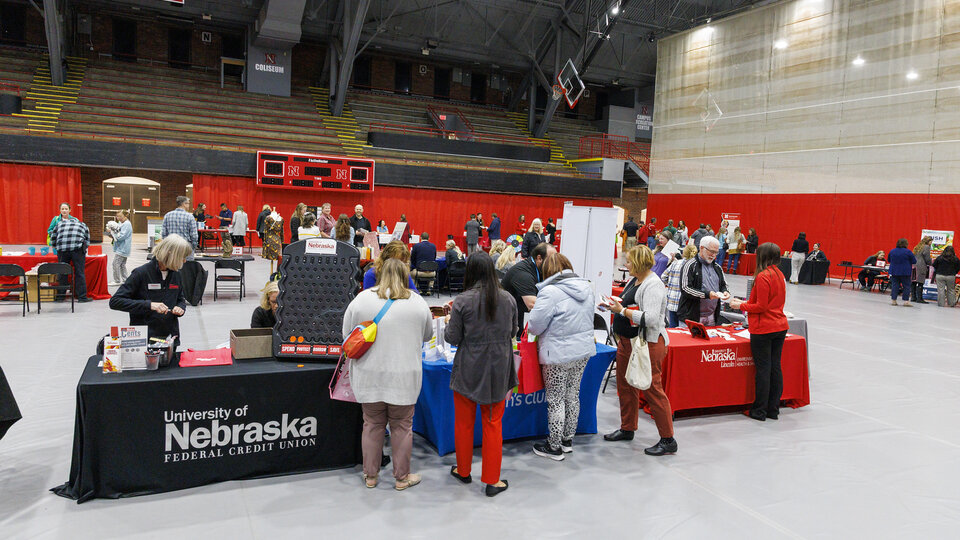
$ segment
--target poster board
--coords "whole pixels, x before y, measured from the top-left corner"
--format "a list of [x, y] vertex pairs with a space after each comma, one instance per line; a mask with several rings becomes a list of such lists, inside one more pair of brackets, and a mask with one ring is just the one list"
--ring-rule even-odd
[[402, 240], [403, 235], [405, 231], [407, 224], [406, 222], [396, 222], [392, 235], [392, 240]]
[[[721, 221], [728, 221], [728, 233], [732, 233], [734, 229], [740, 226], [741, 214], [739, 213], [721, 213]], [[719, 231], [719, 227], [715, 230]]]
[[617, 238], [618, 224], [617, 220], [618, 212], [616, 208], [604, 207], [576, 206], [567, 201], [564, 205], [562, 221], [564, 228], [561, 251], [571, 262], [576, 273], [591, 281], [596, 296], [611, 296], [614, 270], [613, 258]]
[[923, 229], [921, 232], [921, 239], [925, 236], [930, 236], [933, 240], [931, 246], [931, 257], [935, 259], [940, 255], [945, 247], [949, 245], [953, 245], [954, 235], [954, 231], [935, 230]]

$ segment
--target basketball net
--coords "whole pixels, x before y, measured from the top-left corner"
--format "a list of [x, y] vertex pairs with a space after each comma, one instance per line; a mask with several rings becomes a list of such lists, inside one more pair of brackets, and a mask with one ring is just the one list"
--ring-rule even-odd
[[555, 84], [552, 88], [552, 96], [553, 100], [559, 100], [562, 96], [564, 92], [563, 88], [560, 84]]

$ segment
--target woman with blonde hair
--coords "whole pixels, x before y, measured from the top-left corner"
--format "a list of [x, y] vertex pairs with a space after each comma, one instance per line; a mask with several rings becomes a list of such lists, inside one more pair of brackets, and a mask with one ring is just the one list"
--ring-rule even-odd
[[501, 252], [496, 261], [495, 268], [501, 279], [505, 276], [506, 272], [516, 263], [516, 254], [515, 250], [512, 246], [508, 246], [508, 248]]
[[[409, 266], [410, 258], [410, 253], [405, 244], [398, 240], [393, 240], [384, 246], [378, 257], [374, 262], [374, 265], [365, 272], [363, 278], [363, 288], [367, 289], [371, 288], [376, 284], [382, 268], [386, 261], [392, 259], [396, 259], [400, 260]], [[411, 276], [407, 287], [415, 291], [417, 290]]]
[[745, 243], [745, 239], [739, 226], [734, 228], [733, 232], [726, 237], [727, 245], [727, 265], [726, 272], [736, 274], [739, 264], [740, 256], [743, 251]]
[[693, 244], [689, 244], [682, 250], [682, 259], [672, 262], [660, 277], [666, 287], [667, 295], [667, 316], [668, 328], [675, 328], [679, 326], [679, 322], [677, 314], [681, 292], [681, 284], [682, 270], [686, 261], [693, 258], [697, 253], [697, 247]]
[[452, 263], [463, 259], [464, 255], [457, 245], [455, 241], [451, 239], [448, 239], [445, 245], [446, 249], [445, 254], [445, 258], [448, 269]]
[[277, 298], [279, 290], [277, 281], [269, 281], [261, 291], [261, 296], [259, 306], [253, 311], [250, 328], [273, 328], [276, 323]]
[[919, 303], [927, 303], [923, 297], [923, 285], [928, 275], [928, 269], [932, 264], [931, 251], [932, 237], [928, 235], [923, 237], [919, 243], [912, 249], [917, 261], [915, 268], [915, 278], [912, 284], [913, 300]]
[[302, 202], [297, 204], [294, 212], [290, 219], [291, 243], [295, 242], [299, 240], [299, 230], [303, 225], [303, 220], [306, 213], [307, 205]]
[[192, 253], [192, 247], [187, 240], [176, 234], [171, 234], [155, 245], [153, 252], [153, 258], [143, 265], [135, 269], [111, 298], [109, 304], [111, 309], [130, 313], [130, 326], [148, 326], [148, 337], [165, 338], [169, 335], [177, 336], [175, 343], [179, 344], [180, 333], [178, 319], [185, 314], [186, 303], [181, 277], [179, 272], [188, 256]]
[[297, 230], [299, 239], [319, 238], [322, 234], [320, 229], [316, 224], [317, 219], [313, 213], [307, 212], [302, 218], [302, 225]]
[[521, 254], [523, 258], [528, 258], [531, 250], [541, 243], [546, 242], [546, 238], [543, 232], [542, 222], [539, 218], [533, 219], [533, 221], [529, 232], [524, 235], [521, 247]]
[[617, 391], [620, 404], [621, 428], [603, 437], [608, 441], [628, 441], [633, 439], [639, 420], [639, 403], [641, 391], [629, 385], [625, 378], [627, 366], [632, 350], [632, 339], [642, 331], [649, 348], [652, 382], [650, 388], [641, 392], [649, 406], [660, 436], [659, 443], [644, 450], [646, 454], [654, 456], [676, 453], [678, 446], [674, 438], [672, 411], [669, 400], [662, 387], [661, 364], [666, 355], [669, 339], [664, 327], [664, 319], [667, 303], [666, 290], [660, 278], [651, 270], [654, 263], [653, 253], [645, 246], [637, 246], [627, 253], [626, 266], [632, 278], [622, 293], [622, 304], [611, 298], [608, 307], [615, 314], [612, 330], [618, 338], [617, 356]]
[[131, 255], [132, 233], [132, 226], [129, 220], [129, 212], [126, 210], [119, 210], [116, 214], [116, 219], [118, 223], [117, 227], [109, 230], [114, 240], [113, 246], [114, 256], [114, 260], [112, 265], [114, 280], [114, 284], [118, 285], [125, 281], [129, 276], [126, 266], [127, 258]]
[[361, 405], [364, 420], [361, 440], [363, 460], [363, 479], [366, 487], [373, 488], [377, 486], [386, 428], [390, 427], [393, 470], [396, 490], [401, 491], [420, 483], [421, 476], [410, 472], [413, 436], [412, 425], [415, 405], [420, 393], [422, 378], [421, 351], [422, 344], [433, 336], [432, 315], [425, 301], [406, 286], [410, 278], [408, 264], [398, 258], [392, 258], [382, 263], [376, 286], [359, 293], [348, 306], [343, 317], [342, 333], [346, 337], [360, 322], [372, 320], [382, 313], [377, 329], [376, 340], [362, 357], [351, 361], [349, 373], [350, 383], [357, 400]]
[[489, 253], [490, 256], [493, 261], [497, 261], [499, 254], [503, 252], [508, 245], [502, 240], [498, 239], [493, 241]]

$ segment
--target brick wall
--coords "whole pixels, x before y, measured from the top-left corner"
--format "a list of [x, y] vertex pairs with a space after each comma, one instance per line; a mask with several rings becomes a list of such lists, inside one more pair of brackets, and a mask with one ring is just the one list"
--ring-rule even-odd
[[321, 44], [307, 43], [299, 43], [292, 48], [292, 79], [294, 85], [315, 85], [319, 84], [325, 87], [329, 85], [329, 80], [319, 81], [327, 53], [327, 48]]
[[394, 59], [385, 57], [373, 56], [371, 59], [371, 84], [374, 88], [390, 90], [394, 89], [395, 67]]
[[[139, 57], [163, 62], [168, 59], [169, 45], [169, 26], [155, 22], [130, 19], [124, 19], [137, 26], [137, 45], [136, 52]], [[202, 28], [193, 28], [191, 35], [191, 63], [195, 65], [219, 69], [222, 46], [222, 38], [219, 32]], [[100, 53], [111, 54], [113, 47], [113, 17], [105, 14], [92, 14], [92, 33], [90, 38], [95, 50], [91, 51], [84, 43], [80, 51], [89, 58], [97, 59]], [[212, 39], [210, 43], [203, 43], [202, 38], [203, 31], [210, 31]], [[43, 29], [41, 20], [41, 34]]]
[[[161, 217], [175, 207], [175, 201], [177, 196], [185, 194], [187, 185], [192, 183], [192, 174], [185, 172], [161, 171], [148, 171], [132, 169], [119, 169], [83, 167], [81, 171], [81, 187], [84, 219], [90, 230], [92, 241], [99, 242], [103, 234], [103, 189], [102, 185], [104, 180], [124, 176], [130, 176], [143, 178], [155, 181], [160, 184], [160, 202], [159, 209]], [[209, 208], [211, 203], [207, 202]]]
[[37, 45], [45, 47], [47, 43], [45, 33], [44, 18], [31, 6], [25, 5], [25, 19], [24, 38], [27, 45]]
[[612, 203], [617, 206], [624, 208], [625, 216], [633, 216], [635, 221], [639, 222], [641, 218], [641, 213], [647, 206], [647, 188], [638, 189], [626, 188], [623, 191], [623, 197], [612, 199]]
[[[413, 63], [412, 84], [412, 93], [422, 95], [434, 95], [435, 71], [435, 65], [420, 61]], [[421, 65], [426, 68], [425, 72], [421, 74]]]

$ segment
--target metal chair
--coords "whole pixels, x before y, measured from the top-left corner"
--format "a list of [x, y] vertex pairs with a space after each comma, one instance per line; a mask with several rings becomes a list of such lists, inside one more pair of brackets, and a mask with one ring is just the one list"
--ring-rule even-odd
[[0, 283], [0, 294], [6, 296], [12, 293], [17, 293], [21, 303], [24, 317], [29, 310], [29, 303], [27, 298], [26, 285], [26, 276], [24, 270], [20, 266], [13, 264], [0, 264], [0, 277], [17, 278], [17, 284]]
[[[52, 290], [65, 294], [69, 293], [71, 304], [71, 312], [74, 313], [74, 291], [73, 287], [74, 279], [74, 268], [68, 263], [59, 263], [44, 263], [40, 265], [37, 270], [37, 310], [39, 315], [41, 308], [41, 299], [43, 290]], [[64, 284], [44, 285], [40, 278], [45, 275], [69, 276], [68, 284]]]
[[[420, 261], [417, 266], [416, 271], [418, 272], [418, 276], [415, 281], [416, 286], [421, 292], [422, 296], [431, 294], [435, 292], [439, 295], [437, 287], [438, 262], [434, 261]], [[433, 277], [421, 277], [425, 273], [433, 273]]]
[[[235, 287], [228, 285], [228, 290], [236, 290], [240, 293], [239, 300], [241, 302], [245, 294], [245, 266], [242, 261], [227, 259], [215, 261], [214, 270], [214, 301], [217, 300], [221, 283], [236, 285]], [[223, 274], [221, 271], [227, 271]]]
[[[617, 346], [612, 333], [608, 327], [606, 318], [598, 313], [594, 313], [594, 331], [600, 330], [606, 333], [605, 344], [615, 347]], [[610, 378], [615, 375], [616, 365], [616, 359], [614, 359], [609, 366], [604, 380], [604, 384], [601, 393], [604, 393], [607, 387]]]
[[465, 267], [466, 263], [462, 259], [451, 263], [447, 270], [447, 287], [450, 294], [455, 290], [459, 292], [463, 292], [464, 285]]

